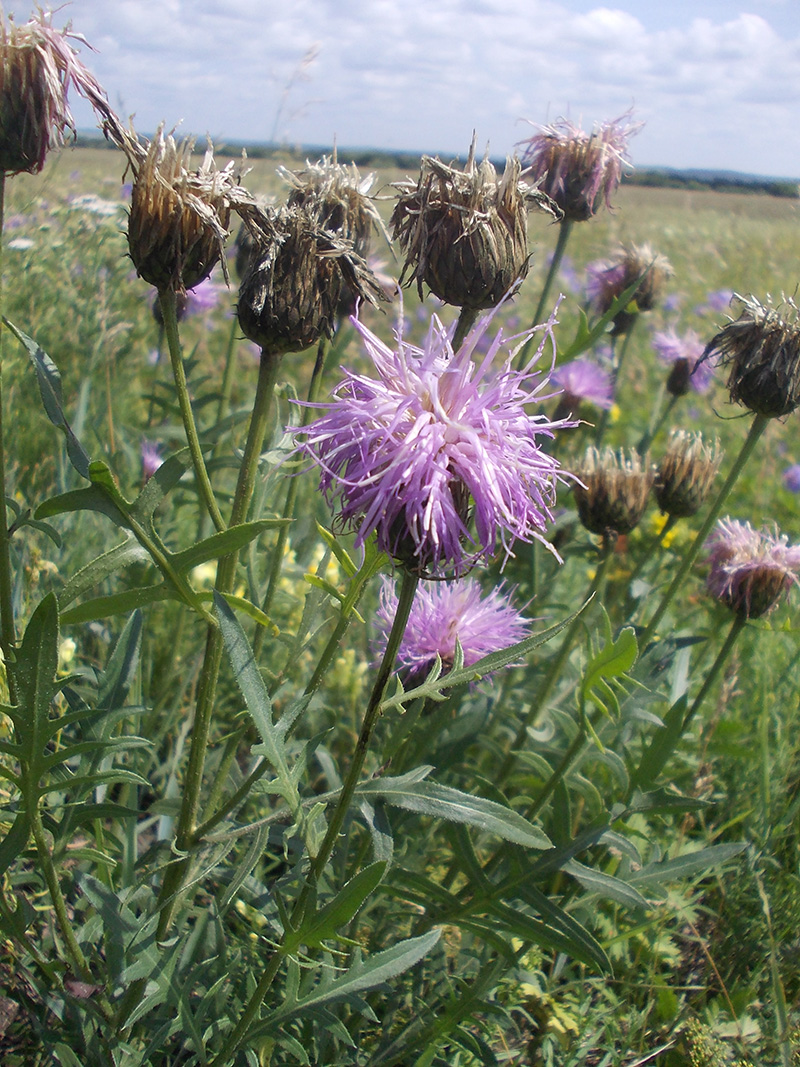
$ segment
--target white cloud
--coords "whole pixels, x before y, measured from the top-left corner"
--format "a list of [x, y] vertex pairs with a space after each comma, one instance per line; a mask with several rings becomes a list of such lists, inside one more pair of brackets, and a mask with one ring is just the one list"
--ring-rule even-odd
[[[635, 144], [635, 157], [650, 163], [733, 167], [779, 173], [800, 173], [800, 156], [788, 137], [775, 137], [774, 129], [796, 129], [800, 123], [800, 20], [792, 20], [789, 0], [622, 0], [608, 4], [579, 0], [289, 0], [76, 0], [64, 14], [100, 51], [86, 60], [108, 89], [111, 100], [136, 113], [138, 127], [145, 130], [184, 117], [186, 130], [254, 140], [269, 138], [285, 91], [309, 47], [319, 42], [319, 56], [292, 85], [281, 114], [280, 132], [295, 141], [395, 148], [465, 152], [473, 129], [501, 155], [528, 131], [519, 118], [543, 122], [567, 113], [588, 123], [618, 115], [633, 104], [649, 123]], [[717, 135], [735, 129], [738, 137]]]

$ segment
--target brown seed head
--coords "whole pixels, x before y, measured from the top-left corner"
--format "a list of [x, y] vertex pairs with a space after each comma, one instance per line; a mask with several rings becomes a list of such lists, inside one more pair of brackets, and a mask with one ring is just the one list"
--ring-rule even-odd
[[316, 220], [305, 208], [285, 206], [272, 216], [275, 236], [271, 241], [259, 244], [252, 255], [240, 288], [238, 307], [239, 323], [245, 335], [265, 350], [276, 353], [302, 350], [333, 333], [339, 297], [344, 285], [363, 299], [375, 304], [385, 294], [364, 263], [352, 250], [351, 245], [321, 228]]
[[416, 281], [421, 296], [423, 282], [445, 303], [474, 310], [492, 308], [527, 272], [529, 259], [527, 248], [527, 211], [535, 204], [555, 215], [558, 211], [546, 196], [520, 180], [521, 164], [516, 158], [508, 158], [501, 178], [487, 157], [476, 165], [474, 139], [464, 171], [424, 155], [418, 180], [397, 183], [398, 197], [390, 222], [406, 256], [401, 280]]
[[728, 388], [731, 400], [742, 404], [754, 412], [773, 417], [780, 417], [791, 413], [800, 403], [800, 312], [791, 298], [775, 309], [769, 300], [765, 306], [752, 296], [747, 298], [736, 295], [742, 306], [740, 317], [729, 322], [708, 343], [702, 358], [717, 357], [717, 363], [729, 366]]
[[635, 452], [626, 455], [624, 451], [615, 452], [609, 448], [599, 451], [590, 445], [583, 460], [574, 473], [583, 485], [575, 483], [574, 490], [580, 521], [592, 533], [605, 536], [610, 532], [627, 535], [639, 522], [646, 508], [654, 475], [648, 456], [641, 457]]
[[84, 41], [80, 35], [71, 33], [69, 26], [60, 31], [52, 27], [52, 15], [39, 11], [30, 21], [19, 27], [12, 21], [6, 21], [0, 8], [0, 169], [8, 174], [41, 172], [50, 149], [64, 145], [66, 130], [75, 136], [74, 120], [68, 105], [67, 96], [70, 85], [89, 101], [102, 119], [108, 118], [110, 110], [104, 90], [79, 59], [69, 43], [69, 39]]
[[703, 441], [702, 434], [678, 430], [672, 432], [667, 450], [655, 477], [654, 492], [661, 512], [677, 518], [692, 516], [702, 507], [717, 476], [723, 455], [716, 440], [710, 447]]
[[374, 173], [362, 178], [355, 164], [348, 166], [339, 164], [334, 153], [333, 158], [324, 157], [317, 163], [307, 163], [302, 171], [290, 171], [281, 167], [278, 172], [292, 187], [287, 202], [289, 206], [299, 206], [305, 208], [311, 216], [315, 217], [321, 228], [348, 241], [359, 256], [366, 259], [372, 228], [381, 232], [389, 244], [389, 237], [373, 198], [368, 195], [375, 179]]

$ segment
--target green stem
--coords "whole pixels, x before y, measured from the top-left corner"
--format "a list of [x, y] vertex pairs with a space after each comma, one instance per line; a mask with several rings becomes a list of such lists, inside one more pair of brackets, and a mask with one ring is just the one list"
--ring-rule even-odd
[[452, 342], [452, 347], [453, 353], [457, 353], [461, 346], [467, 334], [476, 320], [478, 313], [477, 309], [462, 307], [457, 323]]
[[[545, 706], [568, 658], [580, 628], [586, 622], [582, 613], [573, 620], [564, 637], [557, 653], [550, 661], [546, 674], [537, 689], [536, 695], [515, 736], [511, 743], [494, 781], [498, 788], [502, 785], [517, 759], [516, 750], [520, 748], [526, 739], [528, 730]], [[600, 590], [612, 555], [611, 545], [608, 540], [604, 539], [602, 556], [587, 595], [587, 600]]]
[[[208, 626], [205, 654], [198, 685], [197, 700], [190, 752], [176, 834], [175, 850], [182, 856], [168, 867], [160, 891], [158, 905], [160, 909], [158, 939], [164, 940], [171, 926], [188, 863], [185, 857], [194, 842], [199, 809], [204, 767], [223, 649], [223, 638], [218, 627]], [[260, 455], [268, 423], [271, 402], [282, 356], [262, 352], [256, 395], [232, 507], [230, 526], [244, 522], [252, 495]], [[219, 559], [216, 587], [221, 594], [229, 593], [233, 587], [238, 553], [233, 553]]]
[[745, 616], [737, 614], [734, 619], [725, 641], [709, 671], [698, 694], [684, 717], [681, 729], [681, 735], [685, 732], [706, 698], [727, 659], [734, 644], [746, 622]]
[[212, 1062], [211, 1067], [223, 1067], [228, 1064], [243, 1042], [277, 973], [286, 950], [287, 935], [293, 932], [296, 921], [302, 918], [311, 896], [332, 854], [347, 814], [362, 771], [373, 730], [378, 717], [385, 687], [393, 670], [398, 650], [404, 633], [419, 580], [417, 576], [404, 571], [398, 598], [397, 610], [384, 654], [373, 686], [352, 760], [324, 839], [307, 875], [307, 879], [292, 911], [291, 928], [284, 931], [282, 943], [275, 950], [237, 1025], [227, 1039], [225, 1050]]
[[652, 420], [650, 425], [640, 440], [637, 446], [637, 451], [640, 456], [644, 455], [650, 446], [651, 442], [655, 439], [663, 427], [673, 410], [678, 399], [677, 395], [671, 394], [668, 402], [661, 412], [657, 419]]
[[662, 545], [668, 535], [678, 520], [675, 515], [669, 515], [661, 530], [656, 536], [642, 552], [638, 561], [628, 578], [628, 588], [630, 589], [633, 583], [639, 576], [647, 562], [651, 559], [653, 555]]
[[159, 291], [159, 299], [181, 414], [191, 456], [199, 493], [217, 531], [222, 532], [226, 527], [215, 498], [203, 456], [188, 390], [178, 329], [176, 303], [176, 293], [171, 289]]
[[734, 485], [767, 425], [770, 419], [762, 414], [756, 414], [747, 437], [728, 475], [693, 542], [655, 612], [641, 636], [639, 647], [644, 649], [656, 630], [659, 623], [675, 596], [700, 552]]
[[[532, 328], [539, 325], [554, 282], [560, 268], [574, 221], [563, 216], [559, 225], [559, 234], [548, 271], [531, 324]], [[527, 360], [529, 351], [536, 336], [531, 336], [521, 350], [516, 369], [521, 371]]]
[[[283, 563], [285, 547], [288, 538], [290, 522], [286, 522], [280, 528], [271, 560], [267, 587], [261, 607], [263, 614], [269, 615], [277, 588]], [[319, 341], [316, 358], [307, 393], [307, 404], [301, 410], [301, 427], [306, 426], [314, 409], [309, 406], [316, 401], [322, 378], [326, 354], [327, 343], [324, 338]], [[299, 487], [299, 477], [293, 476], [288, 479], [288, 487], [282, 517], [288, 520], [293, 519]], [[265, 638], [264, 627], [259, 627], [254, 638], [254, 655], [257, 661]]]
[[[5, 331], [0, 328], [0, 527], [0, 642], [6, 667], [6, 676], [11, 704], [16, 704], [16, 685], [13, 675], [15, 656], [16, 637], [13, 604], [10, 546], [5, 498], [6, 484], [3, 409], [2, 373], [4, 358]], [[2, 310], [3, 292], [2, 276], [3, 266], [4, 211], [6, 171], [0, 170], [0, 310]]]

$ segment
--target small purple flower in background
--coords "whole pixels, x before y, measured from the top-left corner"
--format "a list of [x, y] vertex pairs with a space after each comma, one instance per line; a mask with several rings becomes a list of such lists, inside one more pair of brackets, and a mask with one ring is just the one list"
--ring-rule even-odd
[[800, 463], [789, 466], [783, 473], [783, 478], [784, 486], [789, 490], [793, 492], [800, 492]]
[[[398, 656], [398, 665], [407, 681], [421, 682], [430, 670], [438, 654], [446, 671], [453, 667], [457, 638], [463, 648], [464, 666], [470, 666], [485, 656], [512, 646], [530, 636], [531, 621], [522, 615], [511, 605], [509, 594], [501, 585], [484, 596], [478, 580], [468, 578], [459, 581], [426, 583], [418, 587]], [[393, 581], [384, 577], [377, 617], [380, 635], [376, 645], [380, 655], [385, 650], [389, 633], [397, 611], [397, 599]]]
[[[439, 572], [448, 567], [460, 576], [479, 558], [491, 559], [499, 545], [508, 557], [514, 540], [539, 540], [557, 555], [543, 534], [552, 517], [557, 485], [568, 479], [555, 459], [540, 447], [539, 439], [575, 422], [556, 422], [527, 411], [547, 384], [547, 376], [534, 369], [552, 332], [554, 318], [540, 331], [542, 339], [535, 357], [520, 371], [512, 370], [512, 357], [533, 331], [506, 339], [499, 328], [485, 357], [472, 359], [494, 316], [481, 316], [455, 355], [451, 343], [453, 328], [448, 329], [433, 315], [422, 349], [410, 344], [398, 332], [393, 350], [356, 319], [352, 320], [374, 365], [375, 378], [349, 371], [334, 392], [326, 414], [302, 430], [302, 448], [321, 469], [320, 487], [328, 501], [339, 505], [338, 523], [357, 528], [356, 548], [375, 531], [379, 548], [419, 572]], [[494, 366], [496, 356], [508, 345], [502, 364]]]
[[120, 190], [120, 199], [125, 200], [130, 200], [132, 195], [132, 190], [133, 186], [132, 182], [126, 182], [121, 185]]
[[653, 334], [652, 345], [661, 361], [672, 367], [667, 386], [668, 390], [676, 396], [686, 395], [690, 387], [699, 393], [707, 393], [713, 381], [713, 368], [708, 361], [701, 361], [705, 347], [695, 330], [689, 329], [682, 335], [678, 335], [673, 328]]
[[520, 144], [524, 146], [521, 158], [538, 188], [552, 198], [569, 221], [584, 221], [593, 216], [602, 202], [610, 209], [611, 196], [618, 186], [625, 168], [630, 166], [626, 158], [629, 137], [640, 129], [642, 124], [632, 123], [629, 112], [617, 119], [601, 123], [588, 133], [567, 119], [561, 118], [551, 125], [539, 127], [540, 132]]
[[613, 404], [613, 387], [610, 373], [592, 360], [585, 358], [579, 358], [555, 368], [550, 377], [551, 383], [564, 392], [559, 402], [559, 408], [568, 411], [576, 411], [583, 402], [608, 411]]
[[716, 528], [708, 542], [710, 570], [707, 581], [709, 592], [745, 618], [757, 618], [769, 612], [792, 586], [798, 584], [797, 572], [800, 568], [800, 546], [790, 545], [786, 536], [778, 533], [777, 528], [756, 530], [748, 523], [727, 518], [717, 521]]
[[695, 310], [697, 314], [712, 313], [719, 314], [727, 311], [734, 296], [733, 290], [724, 288], [718, 290], [712, 291], [707, 294], [706, 303], [697, 306]]
[[187, 290], [187, 297], [185, 315], [195, 315], [208, 314], [216, 308], [223, 294], [227, 292], [227, 287], [211, 277], [207, 277], [197, 284], [194, 288]]
[[158, 443], [143, 438], [140, 448], [143, 478], [144, 482], [148, 481], [164, 462], [160, 454], [160, 447]]
[[670, 293], [662, 300], [662, 307], [665, 312], [673, 312], [678, 310], [684, 299], [684, 294], [680, 293]]

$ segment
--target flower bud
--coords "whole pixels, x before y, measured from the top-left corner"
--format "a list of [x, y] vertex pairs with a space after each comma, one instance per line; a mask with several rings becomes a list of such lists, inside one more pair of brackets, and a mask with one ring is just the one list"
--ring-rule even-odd
[[600, 451], [590, 445], [582, 462], [574, 472], [579, 481], [574, 488], [580, 521], [590, 532], [605, 536], [609, 533], [626, 534], [636, 527], [644, 514], [653, 480], [653, 472], [648, 456], [641, 457], [634, 451], [627, 456], [622, 449], [616, 454], [610, 447]]
[[693, 516], [701, 508], [709, 493], [720, 467], [722, 455], [716, 440], [712, 446], [705, 445], [701, 434], [682, 431], [673, 431], [665, 454], [655, 477], [654, 492], [661, 511], [676, 518]]
[[418, 181], [397, 183], [398, 198], [390, 223], [406, 257], [401, 282], [408, 271], [408, 283], [416, 280], [421, 297], [423, 282], [442, 301], [458, 307], [479, 310], [493, 307], [527, 272], [529, 260], [527, 248], [527, 212], [534, 203], [555, 214], [548, 198], [520, 180], [521, 165], [518, 159], [508, 159], [501, 179], [487, 157], [476, 166], [473, 140], [465, 170], [460, 170], [424, 155]]

